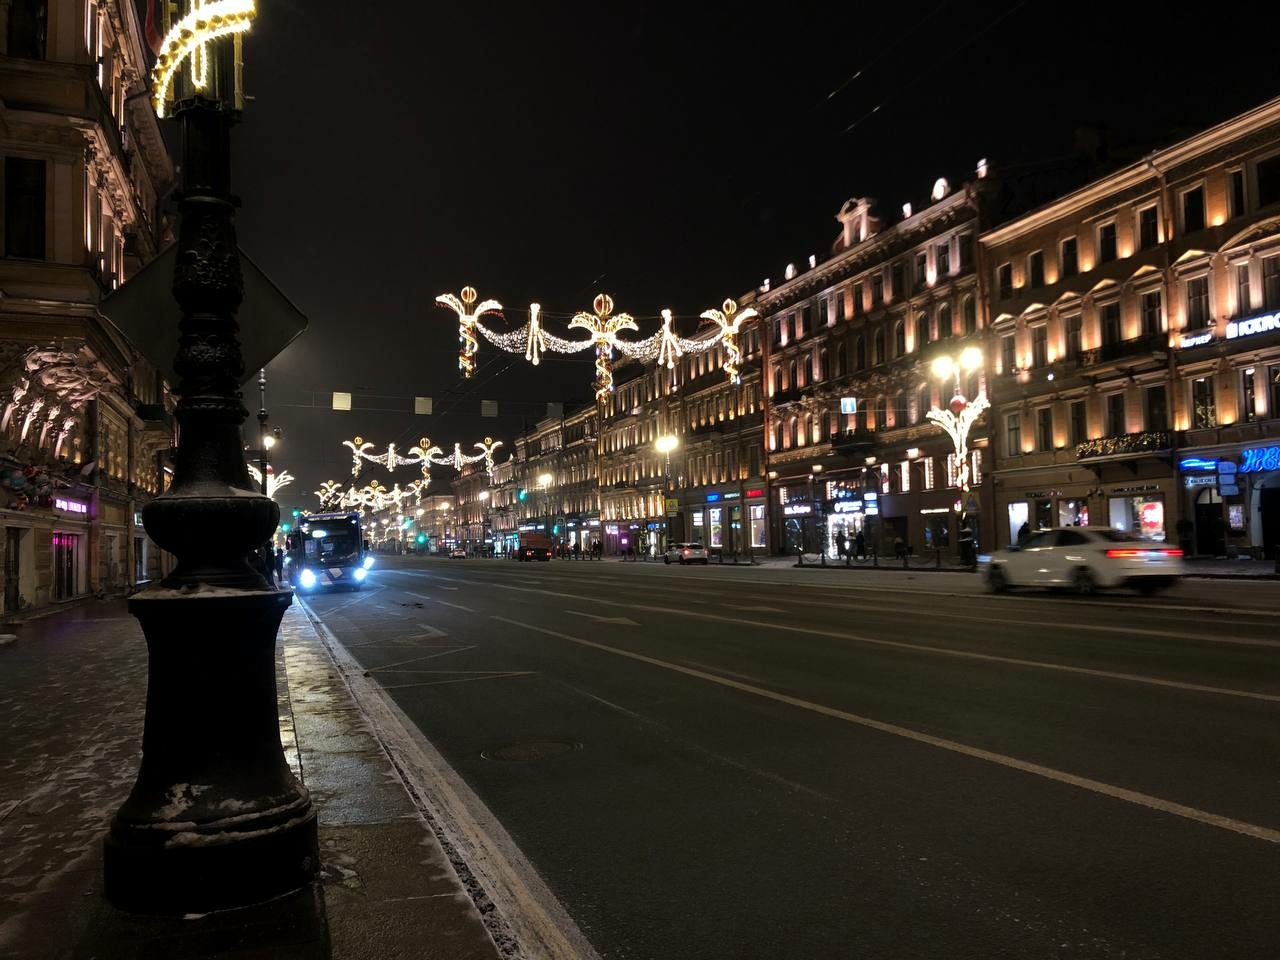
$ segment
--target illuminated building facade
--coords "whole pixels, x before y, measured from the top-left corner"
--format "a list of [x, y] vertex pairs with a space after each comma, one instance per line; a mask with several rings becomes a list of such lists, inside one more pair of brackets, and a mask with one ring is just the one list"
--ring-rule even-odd
[[1280, 539], [1280, 136], [1280, 98], [1172, 145], [981, 236], [991, 295], [992, 336], [988, 349], [991, 380], [997, 547], [1016, 540], [1022, 528], [1090, 524], [1122, 527], [1141, 537], [1181, 544], [1191, 554], [1275, 556]]
[[[983, 482], [990, 453], [986, 417], [970, 433], [971, 503], [959, 504], [958, 475], [951, 439], [925, 417], [931, 407], [949, 404], [955, 384], [931, 375], [933, 359], [982, 345], [985, 318], [975, 258], [980, 204], [977, 183], [955, 190], [939, 179], [927, 203], [906, 206], [892, 225], [875, 215], [870, 199], [850, 199], [836, 216], [842, 228], [827, 259], [812, 258], [807, 270], [789, 266], [781, 284], [766, 283], [742, 303], [759, 311], [763, 340], [765, 436], [772, 550], [779, 553], [820, 553], [837, 560], [861, 533], [867, 553], [894, 554], [898, 548], [933, 559], [958, 554], [960, 509], [965, 509], [979, 544], [990, 539], [989, 484]], [[961, 388], [972, 399], [984, 385], [982, 369], [967, 374]]]
[[4, 404], [0, 507], [5, 539], [4, 608], [9, 612], [100, 592], [120, 591], [160, 573], [164, 558], [147, 539], [139, 520], [142, 504], [164, 486], [163, 457], [173, 442], [171, 403], [159, 376], [98, 313], [97, 304], [151, 259], [172, 236], [160, 201], [173, 181], [173, 170], [147, 96], [147, 56], [135, 4], [121, 0], [11, 0], [0, 5], [0, 187], [3, 191], [3, 223], [0, 227], [0, 404]]

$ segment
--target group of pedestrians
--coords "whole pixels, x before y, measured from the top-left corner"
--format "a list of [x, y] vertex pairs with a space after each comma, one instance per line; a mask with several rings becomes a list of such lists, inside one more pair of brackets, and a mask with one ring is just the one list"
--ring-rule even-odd
[[284, 561], [285, 557], [283, 548], [277, 547], [273, 550], [270, 543], [265, 543], [253, 549], [249, 557], [250, 565], [263, 576], [269, 587], [276, 588], [284, 584]]

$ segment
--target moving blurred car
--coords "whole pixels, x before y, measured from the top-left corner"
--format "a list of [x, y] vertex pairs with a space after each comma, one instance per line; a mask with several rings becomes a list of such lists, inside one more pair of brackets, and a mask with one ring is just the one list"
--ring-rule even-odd
[[1008, 547], [980, 560], [985, 566], [985, 580], [992, 592], [1001, 592], [1012, 587], [1030, 586], [1070, 588], [1081, 594], [1091, 594], [1100, 589], [1130, 587], [1147, 596], [1172, 586], [1185, 572], [1182, 550], [1159, 542], [1139, 539], [1123, 531], [1096, 527], [1065, 527], [1038, 531], [1021, 544]]
[[669, 564], [673, 561], [682, 564], [695, 563], [708, 564], [708, 553], [703, 544], [694, 542], [669, 543], [664, 555], [664, 563]]
[[449, 555], [449, 559], [465, 559], [467, 555], [465, 548], [459, 547], [455, 547], [450, 550]]

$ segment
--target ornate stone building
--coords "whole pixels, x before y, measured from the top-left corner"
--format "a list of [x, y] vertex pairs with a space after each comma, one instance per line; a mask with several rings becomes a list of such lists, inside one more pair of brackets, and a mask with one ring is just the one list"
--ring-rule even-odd
[[0, 5], [0, 151], [4, 214], [0, 236], [0, 398], [4, 406], [0, 513], [5, 529], [4, 609], [8, 612], [94, 593], [123, 590], [158, 573], [162, 557], [147, 540], [138, 519], [142, 503], [164, 485], [163, 455], [172, 442], [171, 406], [158, 375], [99, 314], [96, 305], [157, 253], [170, 236], [161, 202], [174, 173], [145, 92], [148, 64], [135, 5], [121, 0], [11, 0]]
[[983, 234], [991, 288], [997, 546], [1016, 539], [1021, 527], [1091, 524], [1121, 527], [1141, 537], [1179, 543], [1191, 553], [1213, 556], [1244, 554], [1275, 556], [1280, 541], [1280, 215], [1280, 98], [1188, 138]]

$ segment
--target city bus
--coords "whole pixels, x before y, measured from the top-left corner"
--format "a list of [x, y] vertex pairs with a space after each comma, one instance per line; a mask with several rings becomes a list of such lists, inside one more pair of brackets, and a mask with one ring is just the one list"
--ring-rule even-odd
[[287, 536], [288, 579], [297, 589], [308, 592], [333, 587], [361, 588], [373, 563], [373, 555], [368, 550], [363, 537], [361, 513], [355, 512], [336, 512], [306, 515], [299, 519], [298, 529]]

